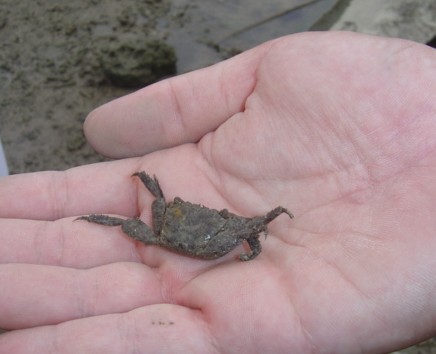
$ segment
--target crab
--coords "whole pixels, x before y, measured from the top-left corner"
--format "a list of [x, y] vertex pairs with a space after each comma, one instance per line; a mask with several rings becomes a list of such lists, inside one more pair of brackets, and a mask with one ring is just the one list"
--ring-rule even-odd
[[156, 176], [151, 177], [143, 171], [132, 174], [138, 177], [155, 198], [152, 204], [152, 228], [138, 218], [123, 219], [106, 215], [94, 214], [79, 217], [78, 220], [85, 220], [89, 222], [109, 226], [121, 226], [122, 231], [130, 237], [147, 245], [158, 245], [182, 254], [203, 259], [214, 259], [224, 256], [246, 240], [251, 252], [239, 254], [239, 260], [244, 261], [252, 260], [261, 253], [261, 246], [259, 238], [261, 233], [268, 234], [267, 225], [282, 213], [288, 214], [289, 218], [293, 218], [293, 214], [283, 207], [278, 206], [262, 216], [244, 217], [234, 214], [225, 209], [220, 210], [210, 209], [202, 205], [190, 203], [177, 197], [171, 202], [167, 203]]

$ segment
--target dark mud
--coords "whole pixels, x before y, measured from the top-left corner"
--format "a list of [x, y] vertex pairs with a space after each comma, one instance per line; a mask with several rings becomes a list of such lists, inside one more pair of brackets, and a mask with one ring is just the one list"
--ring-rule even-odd
[[[153, 43], [161, 43], [166, 60], [164, 66], [159, 66], [159, 58], [153, 58], [153, 67], [144, 67], [149, 76], [144, 78], [144, 72], [130, 78], [131, 82], [143, 76], [136, 86], [154, 81], [165, 75], [175, 73], [175, 57], [168, 61], [168, 52], [172, 49], [165, 44], [166, 31], [156, 31], [158, 19], [167, 14], [171, 5], [165, 1], [86, 1], [62, 2], [27, 1], [17, 2], [8, 0], [0, 2], [0, 135], [8, 161], [10, 172], [15, 173], [52, 169], [62, 170], [73, 166], [102, 160], [85, 142], [81, 126], [87, 113], [97, 106], [116, 97], [126, 94], [131, 91], [112, 84], [115, 74], [118, 81], [123, 79], [123, 74], [115, 70], [115, 60], [102, 63], [104, 56], [116, 43], [133, 41], [146, 42], [142, 49]], [[134, 86], [125, 82], [120, 86]]]

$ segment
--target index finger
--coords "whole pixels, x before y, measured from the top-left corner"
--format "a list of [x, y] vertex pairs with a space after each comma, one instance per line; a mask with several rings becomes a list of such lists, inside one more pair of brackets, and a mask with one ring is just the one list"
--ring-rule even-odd
[[176, 146], [183, 143], [198, 141], [205, 134], [214, 130], [228, 118], [244, 109], [246, 99], [252, 91], [256, 81], [255, 74], [259, 62], [263, 54], [270, 46], [272, 42], [267, 43], [248, 51], [228, 60], [206, 68], [165, 80], [110, 102], [96, 109], [89, 114], [85, 122], [85, 133], [88, 140], [95, 149], [104, 155], [117, 158], [142, 155], [160, 149]]

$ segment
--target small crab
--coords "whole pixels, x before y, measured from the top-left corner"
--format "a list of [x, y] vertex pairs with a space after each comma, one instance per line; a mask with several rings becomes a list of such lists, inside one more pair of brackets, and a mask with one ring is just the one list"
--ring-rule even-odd
[[258, 235], [263, 232], [267, 235], [267, 225], [279, 215], [285, 212], [292, 219], [293, 215], [285, 208], [278, 206], [263, 216], [248, 218], [236, 215], [225, 209], [220, 211], [184, 201], [177, 196], [172, 202], [166, 203], [163, 193], [155, 176], [153, 178], [144, 172], [139, 172], [132, 175], [139, 177], [145, 186], [156, 199], [152, 202], [152, 228], [143, 222], [139, 218], [125, 219], [103, 215], [90, 214], [77, 219], [108, 226], [121, 226], [123, 232], [132, 238], [148, 245], [159, 245], [179, 253], [204, 259], [216, 259], [226, 254], [246, 240], [250, 248], [250, 252], [240, 254], [239, 259], [245, 262], [256, 257], [262, 251]]

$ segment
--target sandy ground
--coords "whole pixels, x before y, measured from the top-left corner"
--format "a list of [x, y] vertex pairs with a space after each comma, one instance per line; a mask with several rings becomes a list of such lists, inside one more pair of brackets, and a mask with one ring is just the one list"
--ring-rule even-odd
[[[131, 1], [117, 2], [111, 1], [91, 2], [87, 1], [61, 2], [26, 1], [16, 2], [7, 0], [0, 3], [0, 134], [11, 173], [54, 169], [61, 170], [77, 165], [98, 161], [103, 158], [93, 152], [86, 143], [82, 131], [82, 124], [88, 112], [97, 106], [115, 97], [126, 94], [130, 90], [114, 87], [108, 80], [100, 67], [101, 49], [106, 47], [116, 31], [118, 36], [129, 34], [135, 26], [134, 36], [150, 37], [156, 25], [155, 20], [146, 21], [147, 16], [154, 19], [168, 10], [168, 4], [164, 1]], [[140, 20], [144, 22], [140, 26], [136, 25]]]
[[382, 1], [376, 0], [353, 0], [352, 5], [347, 8], [338, 21], [333, 25], [331, 29], [336, 30], [347, 30], [390, 37], [396, 37], [411, 40], [422, 43], [427, 43], [436, 35], [436, 2], [433, 0], [386, 0]]

